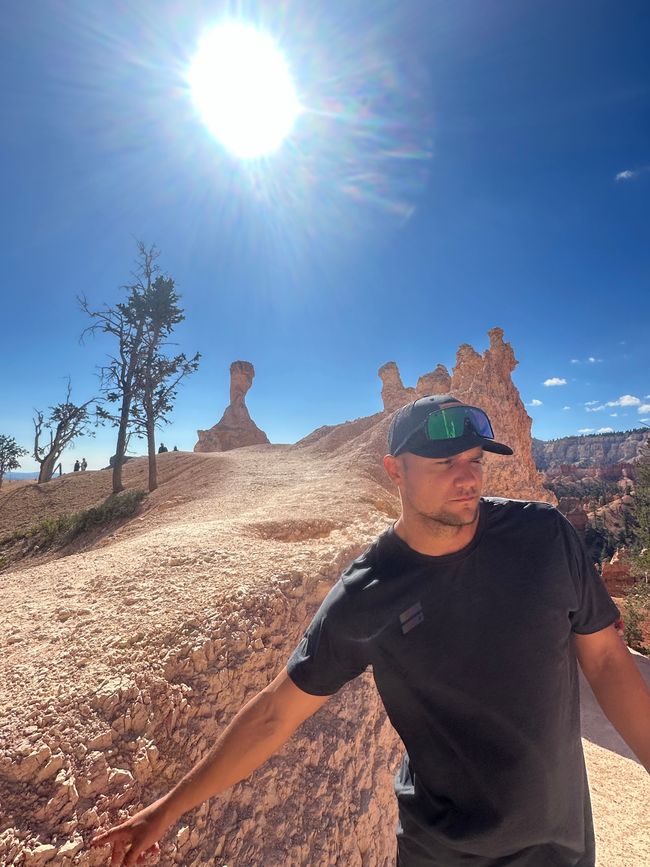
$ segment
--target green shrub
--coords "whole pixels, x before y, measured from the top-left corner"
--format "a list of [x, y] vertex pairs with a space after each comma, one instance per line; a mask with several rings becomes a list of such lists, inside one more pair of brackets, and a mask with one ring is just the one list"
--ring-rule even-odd
[[129, 490], [119, 494], [110, 495], [101, 505], [72, 514], [63, 514], [45, 519], [27, 530], [19, 531], [0, 541], [0, 546], [23, 539], [31, 540], [41, 548], [47, 548], [54, 544], [63, 545], [68, 543], [85, 531], [110, 524], [127, 518], [134, 514], [145, 495], [144, 490]]

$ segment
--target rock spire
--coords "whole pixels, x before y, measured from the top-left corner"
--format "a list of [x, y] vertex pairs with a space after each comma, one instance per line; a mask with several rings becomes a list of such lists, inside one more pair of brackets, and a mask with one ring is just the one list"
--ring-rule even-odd
[[245, 396], [251, 387], [255, 373], [253, 365], [246, 361], [234, 361], [230, 367], [230, 403], [219, 422], [208, 430], [198, 430], [198, 441], [194, 448], [194, 452], [204, 452], [225, 451], [246, 446], [269, 443], [268, 437], [252, 420], [245, 403]]
[[511, 446], [515, 452], [513, 457], [486, 455], [485, 492], [490, 495], [556, 502], [555, 496], [543, 486], [543, 476], [536, 469], [532, 454], [531, 420], [526, 411], [518, 391], [512, 380], [512, 372], [517, 364], [511, 345], [503, 340], [503, 329], [496, 327], [487, 332], [491, 343], [482, 355], [468, 344], [462, 344], [457, 351], [456, 364], [450, 377], [445, 365], [439, 364], [432, 373], [421, 376], [415, 389], [403, 386], [397, 365], [393, 362], [386, 363], [378, 372], [383, 384], [382, 395], [385, 411], [392, 411], [417, 398], [428, 394], [449, 393], [465, 403], [483, 408], [492, 422], [496, 439]]

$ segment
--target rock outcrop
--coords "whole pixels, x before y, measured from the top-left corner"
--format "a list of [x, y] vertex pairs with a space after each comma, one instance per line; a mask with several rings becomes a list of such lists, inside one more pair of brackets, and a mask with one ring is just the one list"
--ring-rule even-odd
[[635, 462], [639, 457], [644, 443], [648, 440], [649, 433], [646, 428], [631, 431], [575, 436], [549, 441], [533, 439], [533, 455], [537, 468], [541, 470], [551, 469], [570, 464], [582, 468], [609, 465], [626, 462]]
[[559, 510], [563, 513], [584, 541], [588, 520], [587, 514], [582, 500], [578, 497], [560, 497], [558, 505]]
[[611, 595], [620, 595], [635, 583], [635, 578], [631, 575], [629, 565], [625, 558], [625, 549], [616, 549], [610, 560], [605, 560], [602, 564], [602, 577], [605, 584]]
[[443, 364], [438, 364], [434, 371], [419, 378], [416, 389], [404, 387], [396, 362], [388, 362], [378, 371], [383, 384], [382, 397], [385, 411], [392, 411], [419, 397], [435, 393], [450, 393], [466, 403], [479, 406], [487, 412], [493, 425], [496, 439], [510, 445], [514, 451], [513, 458], [486, 454], [485, 490], [487, 494], [546, 501], [556, 503], [556, 496], [544, 487], [542, 475], [537, 471], [532, 456], [531, 419], [528, 415], [511, 376], [517, 362], [510, 344], [504, 341], [502, 328], [494, 328], [488, 332], [491, 346], [481, 355], [467, 343], [459, 347], [455, 366], [451, 377]]
[[404, 386], [401, 377], [398, 367], [394, 360], [384, 364], [377, 373], [382, 381], [382, 388], [381, 395], [385, 411], [393, 412], [408, 403], [418, 398], [432, 394], [445, 393], [450, 390], [451, 378], [444, 364], [438, 364], [434, 371], [425, 374], [420, 377], [415, 388]]
[[246, 361], [234, 361], [230, 367], [230, 403], [219, 422], [208, 430], [198, 430], [198, 441], [194, 448], [194, 452], [219, 452], [247, 446], [269, 443], [268, 437], [252, 420], [245, 403], [245, 396], [251, 387], [255, 373], [253, 365]]
[[544, 487], [542, 475], [537, 471], [532, 455], [531, 418], [527, 413], [518, 391], [512, 380], [512, 372], [518, 363], [510, 344], [503, 341], [503, 329], [496, 327], [489, 331], [490, 347], [481, 355], [466, 343], [458, 349], [456, 363], [452, 374], [451, 393], [468, 404], [476, 405], [485, 409], [492, 423], [496, 439], [509, 445], [515, 453], [512, 457], [488, 455], [489, 493], [508, 490], [509, 496], [539, 500], [556, 503], [555, 495]]
[[417, 396], [414, 388], [408, 388], [404, 387], [397, 365], [394, 361], [389, 361], [379, 368], [378, 374], [382, 382], [382, 388], [381, 395], [385, 411], [394, 411], [398, 409], [402, 406], [416, 399]]

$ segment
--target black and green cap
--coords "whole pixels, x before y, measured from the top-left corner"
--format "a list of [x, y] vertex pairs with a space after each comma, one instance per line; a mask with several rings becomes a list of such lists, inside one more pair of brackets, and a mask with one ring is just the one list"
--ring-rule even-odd
[[449, 394], [423, 397], [403, 407], [394, 414], [388, 434], [389, 453], [394, 456], [408, 452], [424, 457], [440, 458], [448, 457], [476, 447], [502, 455], [512, 455], [513, 451], [509, 446], [495, 441], [492, 426], [486, 413], [480, 408], [464, 404]]

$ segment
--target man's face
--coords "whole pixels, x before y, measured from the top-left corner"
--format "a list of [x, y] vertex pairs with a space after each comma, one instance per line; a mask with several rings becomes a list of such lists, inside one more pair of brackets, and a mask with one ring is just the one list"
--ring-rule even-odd
[[414, 514], [450, 526], [462, 526], [473, 523], [477, 518], [483, 478], [483, 449], [478, 447], [447, 458], [425, 458], [406, 452], [396, 458], [385, 458], [386, 469], [400, 491], [404, 514]]

